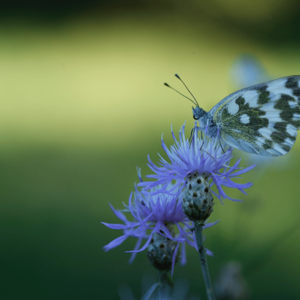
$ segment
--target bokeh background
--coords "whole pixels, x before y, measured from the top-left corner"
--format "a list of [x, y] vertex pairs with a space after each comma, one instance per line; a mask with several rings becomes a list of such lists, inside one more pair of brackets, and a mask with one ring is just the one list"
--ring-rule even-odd
[[[265, 76], [272, 78], [300, 74], [300, 27], [299, 23], [300, 3], [296, 0], [213, 0], [209, 1], [193, 0], [181, 1], [177, 0], [53, 1], [17, 0], [0, 2], [0, 255], [0, 299], [12, 300], [23, 299], [119, 299], [118, 292], [125, 284], [130, 286], [137, 300], [141, 297], [142, 278], [146, 275], [156, 276], [155, 270], [151, 267], [144, 252], [139, 254], [132, 265], [128, 265], [129, 254], [123, 252], [132, 249], [134, 241], [128, 240], [121, 246], [105, 254], [102, 247], [121, 234], [103, 226], [100, 222], [118, 222], [107, 203], [111, 203], [117, 208], [122, 208], [122, 201], [126, 202], [137, 178], [136, 166], [142, 167], [143, 176], [151, 172], [147, 167], [147, 154], [156, 162], [161, 152], [160, 139], [162, 132], [167, 142], [171, 144], [170, 125], [177, 131], [186, 119], [188, 130], [193, 126], [190, 102], [162, 85], [166, 82], [185, 93], [183, 85], [172, 75], [179, 73], [204, 108], [208, 110], [224, 97], [241, 86], [240, 77], [235, 69], [243, 55], [249, 55], [265, 69]], [[250, 299], [300, 299], [300, 243], [299, 216], [300, 140], [286, 157], [268, 161], [258, 160], [258, 167], [242, 180], [255, 183], [246, 197], [234, 192], [230, 195], [244, 199], [243, 203], [216, 203], [210, 221], [220, 220], [219, 224], [207, 230], [206, 245], [216, 256], [208, 259], [212, 277], [216, 279], [222, 266], [230, 261], [238, 261], [251, 291]], [[188, 249], [188, 265], [176, 267], [174, 279], [184, 278], [190, 283], [190, 293], [206, 299], [198, 256], [194, 249]], [[253, 162], [256, 158], [243, 156], [243, 166]]]

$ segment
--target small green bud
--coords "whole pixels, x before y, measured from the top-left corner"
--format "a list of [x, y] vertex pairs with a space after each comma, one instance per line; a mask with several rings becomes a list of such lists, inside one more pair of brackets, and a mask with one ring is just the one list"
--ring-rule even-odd
[[[167, 271], [171, 270], [172, 266], [172, 260], [175, 249], [178, 243], [166, 237], [161, 235], [158, 233], [154, 233], [153, 237], [148, 247], [147, 251], [147, 255], [151, 264], [158, 270], [161, 271]], [[179, 259], [179, 253], [178, 251], [176, 258], [176, 263]]]
[[187, 181], [187, 186], [183, 193], [183, 209], [186, 215], [190, 220], [204, 222], [210, 215], [213, 211], [213, 207], [214, 203], [213, 201], [213, 197], [211, 193], [209, 181], [209, 174], [205, 173], [201, 174], [194, 173], [189, 175]]

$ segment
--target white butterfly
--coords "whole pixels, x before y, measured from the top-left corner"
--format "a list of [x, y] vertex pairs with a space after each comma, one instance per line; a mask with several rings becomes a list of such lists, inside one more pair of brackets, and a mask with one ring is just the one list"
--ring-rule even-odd
[[[190, 99], [196, 106], [193, 110], [193, 116], [195, 120], [199, 120], [200, 126], [199, 130], [206, 130], [207, 137], [214, 138], [218, 138], [225, 143], [235, 148], [251, 153], [268, 156], [276, 156], [285, 155], [290, 150], [296, 141], [297, 131], [300, 127], [300, 75], [281, 78], [256, 85], [234, 92], [222, 100], [208, 112], [199, 107], [198, 103], [194, 97], [195, 102]], [[177, 73], [175, 76], [181, 80]]]

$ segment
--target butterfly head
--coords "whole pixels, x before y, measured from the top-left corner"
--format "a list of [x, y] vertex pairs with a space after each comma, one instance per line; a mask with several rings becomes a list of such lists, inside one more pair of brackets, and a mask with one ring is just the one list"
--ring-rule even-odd
[[190, 91], [186, 85], [179, 76], [178, 74], [175, 74], [175, 78], [176, 76], [183, 84], [192, 97], [194, 99], [189, 98], [170, 86], [166, 83], [164, 83], [164, 85], [172, 89], [181, 95], [186, 98], [190, 101], [195, 105], [195, 109], [194, 107], [192, 107], [193, 111], [193, 118], [200, 121], [200, 125], [202, 123], [206, 123], [207, 117], [207, 112], [206, 112], [201, 108], [200, 108], [198, 103], [196, 99]]
[[193, 111], [193, 118], [196, 120], [198, 120], [203, 117], [206, 113], [203, 109], [198, 106], [194, 107], [196, 108], [192, 107]]

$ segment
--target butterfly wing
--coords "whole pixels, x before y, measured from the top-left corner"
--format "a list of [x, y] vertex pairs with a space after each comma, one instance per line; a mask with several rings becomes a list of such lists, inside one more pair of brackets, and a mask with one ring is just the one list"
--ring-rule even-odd
[[236, 92], [228, 96], [218, 103], [210, 112], [216, 125], [221, 128], [221, 137], [225, 143], [231, 146], [247, 152], [269, 156], [278, 156], [286, 154], [291, 149], [295, 142], [297, 134], [297, 131], [300, 127], [300, 76], [289, 76], [253, 86]]

